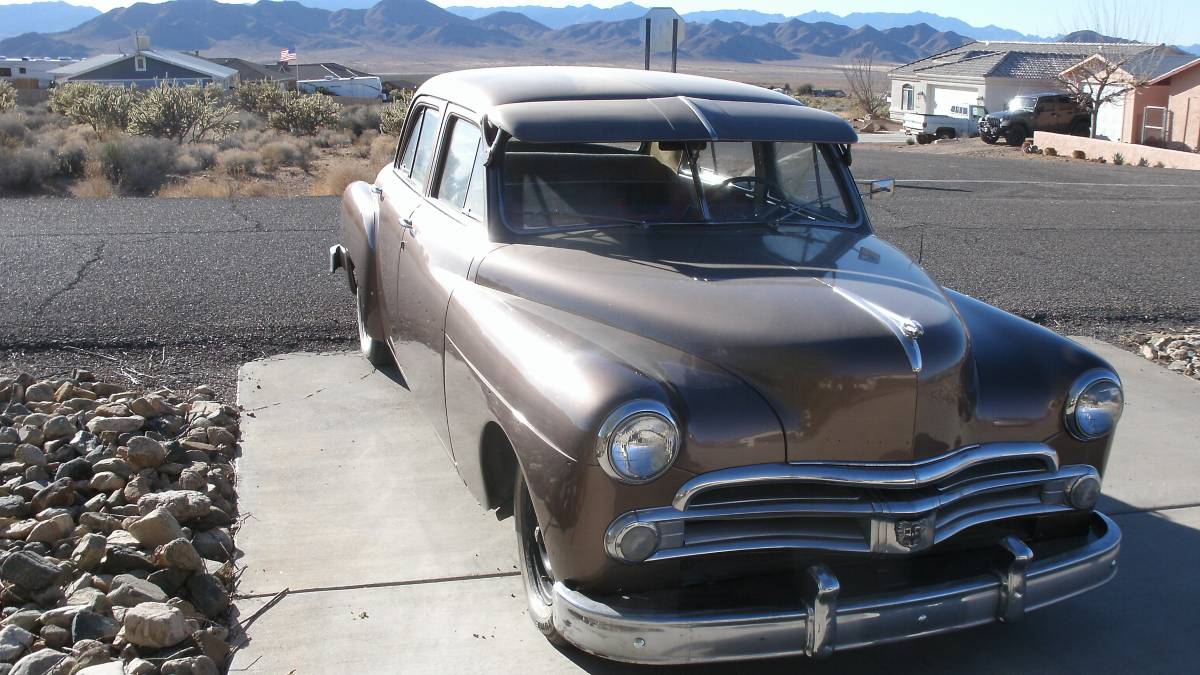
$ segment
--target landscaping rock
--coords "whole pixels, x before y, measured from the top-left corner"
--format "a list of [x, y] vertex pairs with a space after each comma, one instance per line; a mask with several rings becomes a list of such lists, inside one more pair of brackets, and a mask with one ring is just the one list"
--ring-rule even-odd
[[213, 660], [207, 656], [199, 656], [174, 659], [165, 662], [160, 671], [162, 675], [219, 675], [219, 669]]
[[204, 571], [204, 565], [203, 560], [190, 541], [181, 537], [165, 544], [157, 548], [154, 559], [158, 566], [188, 571]]
[[145, 602], [127, 610], [124, 614], [120, 636], [132, 644], [145, 647], [162, 648], [173, 646], [185, 640], [190, 635], [183, 611], [160, 602]]
[[210, 574], [195, 574], [187, 581], [187, 589], [193, 605], [208, 618], [215, 618], [225, 613], [229, 606], [229, 595], [223, 584], [214, 576]]
[[1200, 327], [1191, 327], [1177, 333], [1161, 333], [1139, 334], [1133, 337], [1132, 341], [1141, 355], [1147, 359], [1156, 362], [1171, 370], [1200, 380]]
[[175, 490], [148, 494], [138, 500], [138, 506], [144, 515], [157, 508], [166, 508], [180, 523], [204, 517], [212, 507], [211, 498], [199, 492], [187, 490]]
[[128, 441], [126, 455], [127, 461], [134, 471], [139, 471], [146, 468], [157, 468], [167, 456], [168, 451], [162, 444], [155, 440], [145, 436], [135, 436]]
[[126, 574], [119, 574], [113, 578], [110, 592], [106, 595], [109, 601], [114, 606], [133, 607], [145, 602], [158, 603], [165, 603], [168, 598], [161, 588], [146, 580]]
[[80, 570], [92, 570], [102, 561], [107, 545], [106, 537], [98, 534], [93, 533], [82, 536], [71, 554], [71, 559]]
[[142, 545], [149, 548], [163, 545], [182, 536], [182, 528], [177, 520], [167, 508], [155, 508], [128, 526], [129, 533]]
[[0, 632], [0, 662], [7, 663], [13, 663], [22, 656], [33, 643], [37, 636], [18, 625], [6, 625]]
[[71, 625], [71, 633], [74, 643], [83, 640], [94, 640], [109, 642], [116, 636], [120, 628], [120, 624], [113, 618], [89, 611], [82, 611], [73, 618]]
[[145, 417], [139, 416], [102, 417], [98, 415], [87, 423], [87, 430], [94, 434], [100, 434], [105, 432], [124, 433], [130, 433], [140, 430], [146, 422]]
[[48, 675], [62, 661], [68, 657], [65, 653], [51, 649], [44, 649], [29, 654], [18, 661], [10, 672], [10, 675]]
[[0, 567], [0, 578], [27, 590], [36, 591], [60, 583], [64, 575], [63, 571], [45, 558], [29, 551], [21, 551], [7, 556]]

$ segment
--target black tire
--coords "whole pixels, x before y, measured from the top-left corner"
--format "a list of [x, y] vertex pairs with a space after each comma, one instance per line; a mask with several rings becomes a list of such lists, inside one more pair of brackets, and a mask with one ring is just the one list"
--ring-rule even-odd
[[364, 289], [360, 286], [356, 292], [356, 319], [360, 350], [366, 359], [377, 368], [387, 368], [394, 367], [394, 361], [385, 343], [372, 337], [366, 332], [367, 312]]
[[999, 140], [996, 136], [988, 134], [981, 134], [981, 140], [985, 143], [991, 145], [995, 144]]
[[558, 632], [553, 623], [554, 583], [553, 571], [540, 536], [540, 529], [524, 477], [518, 468], [514, 490], [514, 504], [513, 508], [515, 529], [518, 547], [518, 562], [520, 566], [529, 615], [536, 628], [554, 645], [567, 645], [566, 641]]
[[1089, 137], [1090, 135], [1090, 123], [1086, 120], [1078, 120], [1070, 127], [1069, 134], [1074, 136]]
[[933, 141], [934, 137], [930, 134], [917, 134], [916, 138], [916, 142], [922, 145], [929, 144]]
[[1005, 136], [1005, 141], [1007, 145], [1014, 147], [1021, 146], [1028, 135], [1026, 129], [1022, 126], [1013, 126]]
[[943, 140], [956, 138], [956, 132], [951, 129], [939, 129], [936, 133], [936, 139]]

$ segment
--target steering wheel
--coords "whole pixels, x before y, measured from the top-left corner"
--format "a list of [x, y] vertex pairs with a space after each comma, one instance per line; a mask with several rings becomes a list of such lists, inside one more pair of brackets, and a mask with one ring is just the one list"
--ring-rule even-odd
[[758, 215], [758, 217], [765, 218], [774, 213], [785, 208], [781, 205], [786, 202], [786, 193], [778, 184], [761, 177], [750, 175], [744, 175], [740, 176], [734, 176], [726, 179], [721, 182], [722, 187], [736, 184], [740, 182], [751, 183], [761, 183], [766, 189], [765, 195], [769, 195], [774, 190], [779, 203], [773, 204], [768, 204], [769, 208], [763, 213]]

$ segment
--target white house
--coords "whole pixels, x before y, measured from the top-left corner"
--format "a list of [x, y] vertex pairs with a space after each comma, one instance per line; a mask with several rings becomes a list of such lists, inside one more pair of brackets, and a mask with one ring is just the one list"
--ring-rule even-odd
[[11, 81], [18, 89], [44, 89], [52, 82], [54, 78], [50, 71], [57, 68], [71, 64], [75, 60], [69, 59], [35, 58], [10, 58], [0, 57], [0, 80]]
[[[1101, 45], [1090, 43], [976, 41], [896, 68], [889, 73], [891, 97], [890, 117], [897, 120], [910, 111], [932, 114], [965, 115], [971, 105], [983, 105], [990, 111], [1002, 110], [1013, 96], [1063, 90], [1058, 75], [1096, 53]], [[1138, 53], [1153, 49], [1156, 45], [1141, 43], [1103, 44], [1103, 50]]]

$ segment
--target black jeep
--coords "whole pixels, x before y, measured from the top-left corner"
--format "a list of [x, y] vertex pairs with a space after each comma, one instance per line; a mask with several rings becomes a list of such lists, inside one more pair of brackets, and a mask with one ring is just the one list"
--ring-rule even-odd
[[986, 115], [979, 123], [981, 139], [992, 145], [1002, 138], [1010, 145], [1018, 146], [1036, 130], [1077, 135], [1087, 135], [1090, 125], [1090, 116], [1071, 96], [1056, 92], [1050, 93], [1017, 96], [1011, 99], [1006, 110]]

